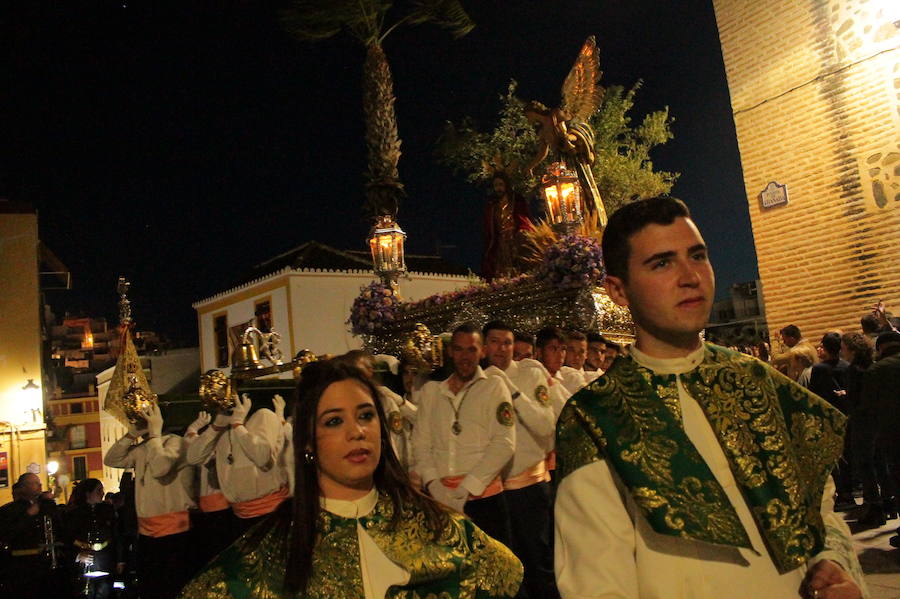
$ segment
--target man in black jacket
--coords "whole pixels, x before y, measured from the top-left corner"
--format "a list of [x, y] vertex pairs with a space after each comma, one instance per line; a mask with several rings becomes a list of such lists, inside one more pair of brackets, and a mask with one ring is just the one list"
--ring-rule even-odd
[[[14, 500], [0, 507], [0, 546], [3, 550], [0, 559], [0, 595], [19, 599], [55, 597], [67, 597], [66, 580], [62, 567], [64, 559], [59, 552], [64, 544], [64, 533], [55, 502], [43, 496], [41, 479], [34, 473], [26, 473], [21, 475], [13, 487]], [[57, 551], [56, 564], [52, 563], [49, 542], [46, 532], [53, 530], [56, 543], [53, 549]]]
[[[864, 377], [861, 408], [876, 416], [878, 424], [876, 444], [884, 453], [886, 459], [890, 465], [890, 479], [895, 489], [882, 491], [887, 496], [900, 489], [900, 446], [897, 436], [900, 425], [900, 363], [900, 333], [894, 332], [880, 334], [876, 342], [876, 352], [879, 359], [866, 372]], [[900, 547], [900, 535], [896, 535], [890, 539], [891, 546]]]
[[[820, 346], [824, 355], [822, 361], [813, 365], [808, 388], [837, 408], [845, 415], [849, 415], [851, 407], [846, 398], [846, 377], [848, 362], [840, 358], [841, 338], [840, 333], [830, 332], [823, 336]], [[833, 473], [837, 493], [835, 509], [840, 511], [856, 507], [853, 497], [853, 480], [850, 466], [852, 462], [850, 451], [851, 446], [849, 429], [852, 424], [848, 419], [848, 430], [845, 439], [843, 455]]]

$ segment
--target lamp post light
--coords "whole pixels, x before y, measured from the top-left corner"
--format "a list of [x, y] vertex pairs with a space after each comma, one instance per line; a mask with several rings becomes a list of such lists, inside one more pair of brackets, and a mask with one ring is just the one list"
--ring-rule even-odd
[[376, 220], [369, 239], [369, 244], [373, 262], [373, 271], [388, 285], [396, 289], [398, 277], [406, 272], [404, 248], [405, 234], [391, 215], [379, 215]]
[[575, 231], [582, 222], [584, 217], [584, 210], [580, 183], [576, 172], [568, 168], [564, 162], [553, 162], [541, 179], [541, 191], [546, 203], [550, 224], [557, 230], [565, 234], [569, 234]]
[[43, 405], [40, 386], [36, 384], [32, 378], [28, 378], [26, 384], [20, 389], [22, 389], [26, 406], [24, 413], [30, 413], [32, 418], [32, 422], [38, 422], [39, 416], [41, 420], [43, 417], [42, 411]]

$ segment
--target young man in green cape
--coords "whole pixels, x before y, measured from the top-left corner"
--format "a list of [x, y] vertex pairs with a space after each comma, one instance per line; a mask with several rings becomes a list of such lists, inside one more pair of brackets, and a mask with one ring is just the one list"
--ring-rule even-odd
[[866, 590], [846, 525], [832, 510], [834, 487], [829, 475], [842, 449], [845, 418], [828, 404], [757, 359], [703, 342], [701, 337], [714, 297], [714, 276], [704, 242], [684, 203], [667, 196], [629, 203], [612, 216], [604, 233], [603, 247], [608, 295], [618, 304], [629, 307], [636, 327], [636, 340], [628, 355], [618, 357], [606, 373], [570, 399], [558, 420], [557, 439], [558, 494], [555, 508], [556, 528], [555, 569], [562, 597], [611, 597], [640, 599], [802, 597], [858, 599]]

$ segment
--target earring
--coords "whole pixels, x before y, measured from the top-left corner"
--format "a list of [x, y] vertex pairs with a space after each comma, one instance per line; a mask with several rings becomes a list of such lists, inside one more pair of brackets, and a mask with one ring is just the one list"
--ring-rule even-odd
[[315, 455], [309, 451], [304, 451], [303, 456], [305, 462], [310, 465], [314, 463], [315, 461]]

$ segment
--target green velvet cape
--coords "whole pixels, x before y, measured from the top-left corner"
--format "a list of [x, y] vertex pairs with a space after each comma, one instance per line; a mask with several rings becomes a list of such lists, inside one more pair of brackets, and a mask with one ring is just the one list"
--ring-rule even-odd
[[626, 356], [618, 359], [607, 373], [573, 396], [562, 411], [557, 428], [557, 482], [580, 467], [599, 459], [606, 459], [627, 487], [640, 510], [656, 532], [734, 547], [750, 547], [749, 538], [726, 494], [684, 431], [681, 418], [677, 378], [702, 408], [718, 440], [776, 567], [783, 573], [796, 568], [825, 547], [826, 533], [820, 510], [824, 486], [842, 450], [845, 418], [826, 402], [755, 358], [707, 343], [701, 364], [686, 374], [658, 375]]
[[[422, 513], [405, 508], [397, 528], [392, 530], [390, 523], [393, 513], [392, 503], [386, 495], [380, 494], [373, 512], [359, 521], [387, 557], [410, 573], [410, 582], [403, 587], [391, 586], [385, 597], [408, 599], [481, 599], [513, 597], [519, 588], [523, 572], [521, 563], [505, 546], [489, 537], [462, 515], [451, 513], [448, 528], [436, 543]], [[249, 531], [206, 566], [202, 572], [184, 588], [180, 597], [188, 599], [277, 599], [293, 597], [331, 599], [364, 598], [356, 519], [339, 517], [322, 509], [318, 523], [318, 537], [313, 556], [313, 572], [306, 593], [296, 595], [283, 590], [283, 580], [289, 544], [290, 516], [283, 510], [274, 514]]]

